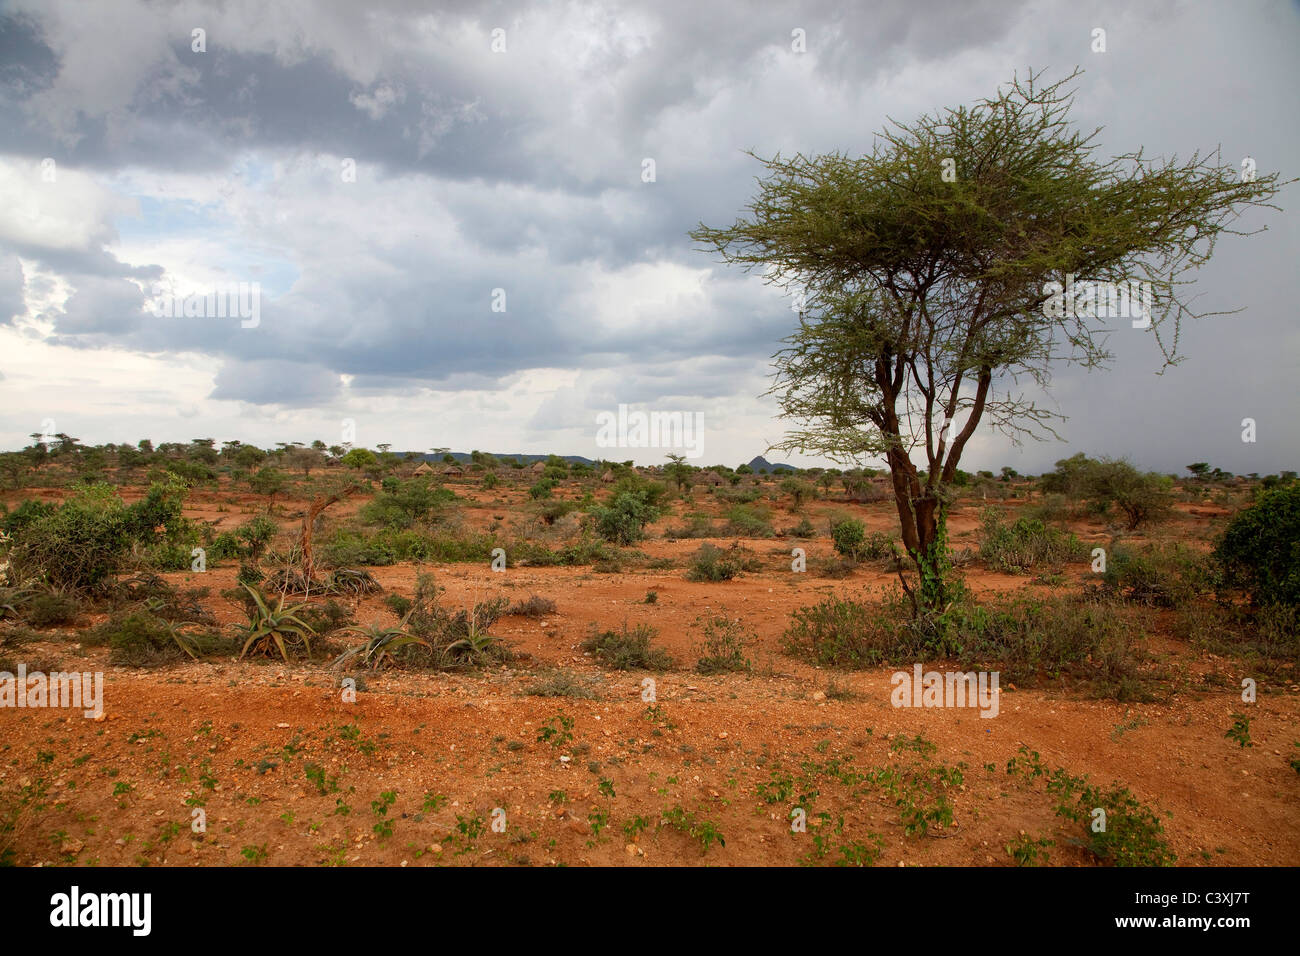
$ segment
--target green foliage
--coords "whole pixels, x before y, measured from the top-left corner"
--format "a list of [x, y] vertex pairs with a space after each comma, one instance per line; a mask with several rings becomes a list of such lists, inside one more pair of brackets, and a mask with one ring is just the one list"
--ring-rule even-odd
[[1142, 524], [1167, 517], [1172, 511], [1172, 480], [1167, 476], [1151, 472], [1141, 473], [1125, 461], [1104, 459], [1090, 466], [1087, 475], [1085, 495], [1090, 505], [1096, 512], [1104, 514], [1115, 509], [1124, 516], [1129, 531], [1135, 530]]
[[593, 508], [591, 513], [597, 533], [605, 540], [616, 544], [627, 545], [640, 541], [644, 536], [645, 525], [659, 517], [660, 511], [655, 501], [658, 497], [648, 486], [617, 491], [608, 505], [599, 505]]
[[248, 477], [248, 483], [250, 488], [255, 494], [264, 495], [271, 500], [285, 489], [288, 483], [288, 478], [284, 473], [273, 467], [268, 466], [260, 469]]
[[1242, 713], [1234, 712], [1232, 716], [1233, 724], [1225, 734], [1225, 738], [1238, 743], [1240, 748], [1243, 749], [1255, 746], [1250, 736], [1250, 730], [1251, 718]]
[[686, 574], [687, 580], [716, 582], [730, 580], [743, 571], [756, 569], [756, 563], [746, 559], [738, 548], [724, 550], [710, 543], [704, 543], [692, 557]]
[[369, 449], [355, 448], [349, 451], [342, 457], [341, 462], [344, 466], [358, 470], [364, 470], [372, 468], [378, 465], [378, 458]]
[[[1156, 814], [1139, 802], [1128, 789], [1115, 784], [1106, 790], [1088, 782], [1088, 778], [1070, 775], [1063, 769], [1057, 769], [1048, 780], [1047, 789], [1058, 797], [1057, 816], [1082, 825], [1084, 837], [1081, 843], [1090, 852], [1099, 858], [1116, 866], [1170, 866], [1176, 862], [1176, 856], [1164, 838], [1163, 829]], [[1094, 822], [1100, 818], [1094, 814], [1098, 808], [1105, 811], [1105, 829], [1097, 829]]]
[[660, 648], [652, 647], [650, 642], [657, 633], [656, 629], [646, 623], [630, 626], [625, 622], [619, 630], [598, 631], [593, 627], [592, 632], [581, 644], [582, 649], [591, 654], [605, 667], [621, 670], [640, 669], [659, 671], [667, 670], [673, 666], [673, 660], [667, 652]]
[[695, 669], [699, 674], [746, 673], [752, 671], [752, 662], [745, 656], [748, 649], [754, 642], [754, 636], [745, 630], [740, 623], [722, 615], [713, 615], [702, 620], [703, 639]]
[[1185, 606], [1208, 587], [1208, 577], [1203, 561], [1197, 553], [1178, 543], [1168, 545], [1152, 545], [1141, 551], [1120, 547], [1114, 548], [1108, 557], [1102, 578], [1104, 588], [1111, 593], [1133, 602], [1159, 607], [1174, 608]]
[[864, 523], [859, 520], [846, 516], [839, 516], [831, 520], [830, 533], [836, 552], [855, 561], [859, 561], [889, 557], [894, 552], [893, 543], [888, 536], [880, 532], [874, 532], [868, 536]]
[[544, 475], [538, 481], [529, 488], [529, 494], [532, 499], [537, 500], [542, 500], [551, 498], [553, 490], [559, 484], [558, 480], [554, 477]]
[[291, 652], [311, 655], [310, 638], [315, 632], [298, 614], [309, 605], [301, 604], [285, 607], [284, 596], [280, 596], [276, 605], [272, 608], [269, 597], [260, 590], [245, 584], [244, 588], [252, 599], [248, 624], [236, 626], [243, 641], [240, 657], [246, 657], [251, 653], [257, 655], [269, 655], [277, 649], [283, 659], [289, 661]]
[[55, 504], [35, 499], [25, 499], [12, 511], [5, 514], [0, 526], [7, 535], [16, 536], [28, 525], [37, 520], [54, 514], [58, 509]]
[[380, 492], [362, 507], [359, 516], [363, 522], [401, 529], [408, 528], [417, 522], [438, 516], [457, 497], [451, 490], [437, 484], [427, 476], [417, 476], [408, 480], [386, 479]]
[[980, 556], [992, 569], [1008, 573], [1025, 573], [1041, 565], [1057, 569], [1066, 562], [1085, 560], [1090, 550], [1073, 534], [1069, 534], [1035, 519], [1020, 517], [1011, 525], [1004, 523], [1002, 513], [990, 507], [984, 511], [980, 544]]
[[363, 643], [345, 651], [335, 660], [332, 666], [337, 667], [344, 666], [354, 659], [363, 666], [377, 669], [397, 651], [408, 645], [419, 645], [431, 650], [431, 644], [405, 631], [409, 619], [404, 619], [395, 627], [387, 627], [374, 623], [367, 627], [356, 626], [346, 629], [364, 638]]
[[715, 841], [720, 847], [725, 847], [725, 839], [713, 821], [700, 819], [695, 813], [686, 810], [679, 805], [666, 810], [662, 815], [661, 826], [667, 826], [681, 832], [700, 844], [702, 854], [707, 853]]
[[[184, 493], [184, 487], [173, 482], [153, 485], [141, 500], [127, 507], [110, 485], [102, 484], [78, 486], [73, 496], [54, 509], [32, 508], [16, 524], [10, 560], [22, 580], [42, 578], [53, 587], [90, 588], [107, 585], [119, 570], [133, 546], [152, 548], [162, 545], [177, 546], [194, 532], [180, 514]], [[23, 511], [21, 507], [11, 518]]]
[[726, 513], [729, 533], [745, 537], [772, 537], [774, 534], [768, 510], [763, 506], [738, 504], [729, 508]]
[[1035, 867], [1047, 864], [1050, 858], [1048, 850], [1054, 846], [1054, 841], [1050, 837], [1034, 838], [1022, 831], [1017, 838], [1005, 846], [1006, 851], [1018, 867]]
[[878, 607], [832, 595], [811, 606], [794, 610], [782, 640], [785, 652], [822, 667], [861, 668], [949, 659], [958, 661], [963, 669], [999, 671], [1003, 680], [1031, 686], [1046, 680], [1072, 679], [1090, 687], [1095, 694], [1120, 699], [1144, 699], [1138, 656], [1134, 650], [1132, 627], [1107, 603], [1054, 600], [1018, 599], [981, 607], [965, 601], [954, 602], [943, 614], [913, 617], [901, 596], [894, 592]]
[[172, 663], [187, 658], [197, 658], [203, 654], [228, 650], [228, 643], [209, 633], [189, 634], [174, 622], [170, 622], [146, 611], [134, 610], [114, 615], [85, 635], [86, 643], [107, 643], [110, 648], [109, 661], [115, 665], [141, 667]]
[[[1095, 155], [1099, 131], [1081, 132], [1070, 120], [1074, 72], [1058, 82], [1019, 76], [976, 104], [944, 110], [884, 129], [867, 156], [802, 154], [763, 158], [757, 196], [729, 227], [693, 229], [690, 237], [726, 262], [761, 273], [769, 283], [806, 292], [797, 327], [777, 354], [774, 392], [785, 416], [799, 426], [773, 447], [847, 462], [888, 456], [896, 489], [910, 484], [913, 508], [903, 510], [904, 539], [920, 574], [919, 605], [931, 613], [947, 604], [945, 548], [932, 542], [934, 512], [941, 510], [970, 435], [984, 422], [1012, 436], [1049, 434], [1055, 414], [1003, 385], [1023, 377], [1044, 383], [1059, 360], [1100, 368], [1110, 359], [1105, 334], [1112, 325], [1108, 303], [1090, 309], [1080, 295], [1067, 303], [1061, 279], [1074, 274], [1094, 283], [1141, 283], [1153, 300], [1151, 332], [1167, 363], [1176, 362], [1181, 321], [1198, 314], [1183, 292], [1220, 237], [1249, 206], [1269, 207], [1282, 182], [1277, 174], [1247, 181], [1217, 154], [1150, 161], [1139, 153], [1102, 160]], [[1112, 466], [1099, 477], [1098, 501], [1123, 512], [1132, 529], [1167, 507], [1167, 480]], [[958, 434], [946, 434], [956, 408], [971, 411]]]
[[44, 628], [69, 624], [76, 618], [79, 608], [79, 603], [73, 595], [54, 591], [38, 593], [25, 603], [23, 610], [23, 616], [30, 625], [37, 628]]
[[1227, 583], [1244, 588], [1256, 605], [1282, 604], [1292, 606], [1300, 606], [1300, 483], [1292, 483], [1260, 493], [1254, 505], [1237, 514], [1229, 524], [1215, 550], [1215, 558], [1223, 569]]

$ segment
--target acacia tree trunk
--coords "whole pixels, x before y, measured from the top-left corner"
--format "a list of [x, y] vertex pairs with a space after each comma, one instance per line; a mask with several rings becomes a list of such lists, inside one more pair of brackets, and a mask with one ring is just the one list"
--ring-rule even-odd
[[302, 557], [302, 569], [305, 580], [310, 584], [314, 575], [314, 560], [312, 546], [312, 540], [315, 521], [327, 507], [359, 491], [360, 485], [351, 485], [346, 488], [317, 499], [311, 505], [304, 516], [300, 540], [300, 549]]

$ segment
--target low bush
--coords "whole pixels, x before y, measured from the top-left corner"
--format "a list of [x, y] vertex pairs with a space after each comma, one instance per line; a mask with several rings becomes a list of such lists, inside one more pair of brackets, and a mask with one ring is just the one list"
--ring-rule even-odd
[[366, 523], [401, 529], [409, 528], [417, 522], [425, 521], [442, 515], [448, 506], [457, 500], [456, 495], [449, 489], [436, 483], [428, 476], [417, 476], [407, 480], [386, 479], [380, 491], [360, 509], [359, 518]]
[[526, 687], [525, 692], [528, 696], [545, 697], [562, 697], [578, 699], [597, 699], [599, 695], [591, 681], [566, 669], [559, 668], [542, 674], [532, 683]]
[[1146, 699], [1139, 656], [1134, 646], [1131, 623], [1104, 602], [1080, 602], [1062, 598], [1046, 600], [1016, 600], [985, 606], [956, 601], [941, 615], [916, 620], [902, 597], [893, 591], [881, 605], [869, 605], [836, 596], [794, 611], [784, 636], [785, 652], [819, 666], [861, 668], [952, 659], [964, 669], [999, 670], [1003, 680], [1031, 686], [1040, 681], [1068, 679], [1087, 686], [1097, 695], [1125, 699]]
[[618, 670], [641, 669], [659, 671], [667, 670], [673, 666], [673, 660], [665, 650], [651, 646], [651, 640], [657, 633], [651, 625], [641, 624], [630, 627], [625, 623], [620, 630], [597, 631], [593, 626], [592, 633], [581, 644], [582, 649], [591, 654], [604, 666]]
[[710, 517], [704, 512], [691, 512], [685, 516], [685, 523], [681, 526], [667, 528], [664, 532], [664, 537], [670, 540], [707, 538], [715, 536]]
[[615, 494], [608, 505], [597, 505], [590, 511], [597, 533], [605, 540], [615, 544], [628, 545], [643, 540], [645, 525], [659, 517], [660, 510], [654, 500], [654, 495], [648, 488], [623, 490]]
[[73, 595], [53, 591], [35, 594], [23, 606], [23, 616], [30, 625], [37, 628], [45, 628], [70, 624], [75, 620], [79, 609], [79, 603]]
[[752, 669], [752, 663], [746, 656], [747, 649], [754, 644], [754, 637], [738, 622], [721, 615], [715, 615], [702, 620], [703, 640], [698, 650], [699, 656], [694, 669], [700, 674], [737, 673], [749, 673]]
[[509, 615], [527, 616], [536, 618], [556, 614], [556, 605], [554, 601], [537, 595], [531, 595], [528, 599], [512, 604], [505, 613]]
[[727, 533], [743, 537], [773, 537], [774, 532], [767, 508], [755, 505], [736, 504], [728, 509], [726, 515], [728, 522]]
[[1114, 548], [1108, 556], [1102, 582], [1105, 592], [1129, 601], [1156, 607], [1175, 608], [1185, 605], [1209, 587], [1205, 563], [1199, 555], [1182, 545], [1176, 543], [1169, 545], [1152, 545], [1141, 551], [1120, 547]]
[[1007, 573], [1023, 574], [1044, 565], [1057, 570], [1066, 562], [1086, 560], [1090, 553], [1089, 548], [1073, 534], [1064, 532], [1037, 519], [1021, 517], [1011, 524], [1004, 523], [1002, 513], [990, 507], [984, 512], [980, 540], [980, 557], [992, 569]]
[[147, 667], [159, 666], [214, 653], [230, 653], [233, 649], [232, 643], [211, 632], [188, 632], [174, 622], [170, 622], [144, 611], [129, 611], [116, 614], [86, 634], [86, 643], [95, 644], [107, 643], [110, 649], [109, 662], [121, 666]]
[[734, 545], [731, 549], [725, 550], [706, 542], [693, 555], [686, 573], [686, 579], [693, 581], [710, 581], [714, 582], [730, 580], [743, 571], [753, 571], [758, 569], [758, 562], [753, 557]]

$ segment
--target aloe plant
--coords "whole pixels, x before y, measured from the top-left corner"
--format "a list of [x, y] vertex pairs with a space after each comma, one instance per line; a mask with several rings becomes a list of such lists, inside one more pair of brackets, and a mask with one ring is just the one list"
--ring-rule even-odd
[[9, 616], [18, 616], [17, 607], [21, 606], [25, 601], [35, 593], [35, 589], [24, 586], [5, 586], [0, 588], [0, 619]]
[[333, 666], [337, 667], [354, 658], [359, 658], [363, 664], [374, 669], [380, 667], [386, 658], [391, 659], [394, 652], [402, 647], [417, 644], [432, 649], [427, 642], [407, 632], [405, 627], [410, 617], [409, 612], [396, 627], [383, 627], [378, 624], [372, 624], [368, 627], [355, 626], [345, 629], [366, 637], [365, 642], [344, 652], [335, 661]]
[[304, 603], [285, 608], [283, 593], [275, 608], [271, 609], [267, 595], [247, 584], [242, 584], [254, 601], [254, 607], [250, 609], [250, 622], [246, 625], [237, 625], [237, 630], [246, 638], [240, 657], [248, 656], [250, 650], [256, 653], [269, 653], [274, 646], [286, 661], [290, 659], [288, 639], [291, 644], [301, 641], [310, 656], [309, 635], [316, 634], [311, 626], [296, 615], [308, 605]]

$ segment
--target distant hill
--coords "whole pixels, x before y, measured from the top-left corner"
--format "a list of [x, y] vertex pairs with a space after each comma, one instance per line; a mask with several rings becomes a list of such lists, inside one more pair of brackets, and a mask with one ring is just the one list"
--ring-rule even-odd
[[799, 471], [797, 467], [782, 463], [773, 464], [764, 457], [760, 455], [752, 459], [748, 464], [751, 469], [758, 473], [766, 472], [769, 473], [774, 473], [782, 471], [793, 472]]

